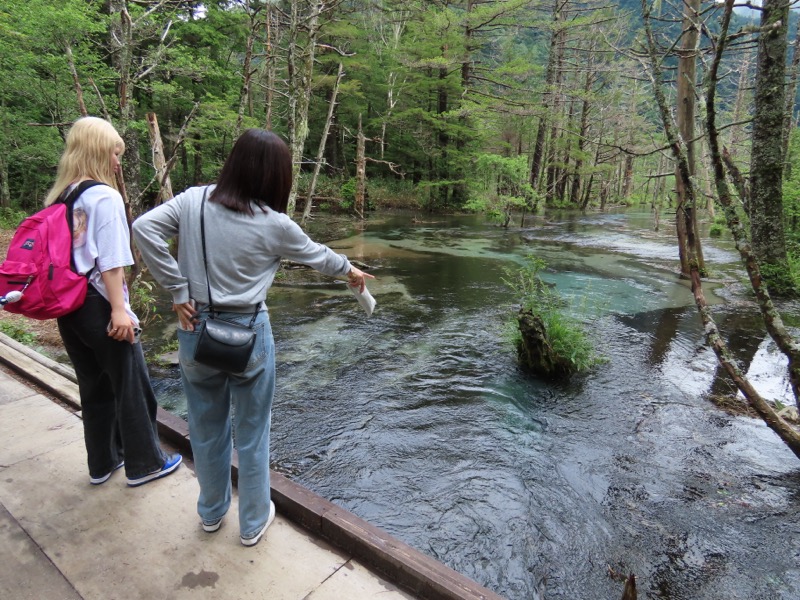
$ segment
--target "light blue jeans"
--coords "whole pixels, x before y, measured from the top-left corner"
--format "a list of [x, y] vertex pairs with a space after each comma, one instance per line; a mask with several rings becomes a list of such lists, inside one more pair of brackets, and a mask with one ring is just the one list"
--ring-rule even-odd
[[[246, 537], [256, 534], [268, 520], [270, 505], [269, 448], [271, 412], [275, 383], [275, 355], [273, 338], [267, 311], [260, 311], [254, 326], [258, 335], [252, 355], [244, 373], [233, 375], [199, 364], [193, 360], [198, 333], [178, 330], [180, 370], [188, 405], [188, 420], [191, 444], [200, 491], [197, 508], [202, 521], [213, 521], [225, 515], [231, 504], [231, 462], [234, 436], [239, 460], [238, 482], [240, 535]], [[245, 324], [249, 323], [253, 313], [220, 313], [219, 317]], [[207, 318], [207, 313], [201, 313], [200, 320]]]

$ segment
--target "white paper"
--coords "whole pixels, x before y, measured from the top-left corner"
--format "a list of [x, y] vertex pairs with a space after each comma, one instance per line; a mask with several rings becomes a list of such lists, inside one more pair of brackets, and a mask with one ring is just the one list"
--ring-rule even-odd
[[356, 285], [354, 286], [347, 284], [347, 286], [353, 294], [363, 309], [365, 310], [367, 317], [370, 317], [376, 305], [376, 301], [375, 300], [366, 287], [365, 287], [363, 292], [360, 291], [360, 286]]

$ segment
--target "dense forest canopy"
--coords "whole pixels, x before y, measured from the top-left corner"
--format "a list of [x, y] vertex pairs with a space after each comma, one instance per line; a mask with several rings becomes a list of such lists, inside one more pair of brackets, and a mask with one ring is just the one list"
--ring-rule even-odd
[[[147, 114], [156, 115], [172, 191], [213, 179], [237, 132], [249, 127], [269, 127], [285, 137], [292, 147], [299, 175], [298, 206], [304, 201], [314, 163], [322, 163], [317, 196], [337, 202], [352, 196], [361, 136], [370, 196], [375, 199], [410, 198], [429, 209], [480, 209], [501, 216], [546, 204], [585, 206], [638, 199], [669, 200], [672, 184], [656, 176], [673, 171], [664, 143], [650, 85], [632, 48], [641, 34], [641, 7], [632, 2], [611, 5], [593, 0], [230, 0], [219, 2], [175, 0], [32, 0], [23, 3], [1, 0], [0, 5], [0, 119], [0, 204], [30, 210], [38, 206], [52, 180], [64, 133], [82, 111], [110, 118], [126, 139], [125, 182], [134, 213], [158, 201], [163, 174], [152, 156]], [[743, 121], [751, 101], [752, 51], [745, 48], [726, 59], [730, 73], [721, 81], [719, 105], [732, 122]], [[666, 36], [680, 30], [679, 8], [662, 3], [659, 25]], [[726, 130], [733, 149], [747, 155], [747, 123]], [[715, 19], [705, 14], [704, 19], [713, 28]]]

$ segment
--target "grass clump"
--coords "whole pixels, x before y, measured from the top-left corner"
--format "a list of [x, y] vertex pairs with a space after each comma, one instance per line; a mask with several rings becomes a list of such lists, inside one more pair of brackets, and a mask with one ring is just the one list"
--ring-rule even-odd
[[515, 327], [509, 327], [511, 340], [515, 345], [523, 366], [537, 374], [549, 377], [562, 377], [587, 370], [603, 361], [596, 353], [582, 320], [574, 315], [572, 301], [561, 296], [555, 287], [548, 286], [542, 279], [540, 274], [546, 267], [545, 261], [529, 255], [520, 269], [506, 269], [503, 281], [520, 299], [520, 309], [515, 321]]

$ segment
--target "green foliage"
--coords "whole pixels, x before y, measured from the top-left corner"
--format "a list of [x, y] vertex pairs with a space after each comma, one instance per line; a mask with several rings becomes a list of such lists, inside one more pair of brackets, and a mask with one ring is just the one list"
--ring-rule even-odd
[[139, 318], [143, 327], [161, 319], [161, 315], [157, 314], [157, 301], [154, 294], [155, 285], [153, 282], [144, 280], [141, 272], [130, 287], [129, 292], [131, 307], [134, 312]]
[[786, 267], [772, 264], [760, 264], [760, 270], [763, 281], [767, 284], [770, 294], [774, 296], [786, 298], [791, 297], [797, 297], [800, 292], [800, 264], [798, 264], [797, 258], [790, 255], [788, 274]]
[[29, 332], [19, 325], [9, 321], [0, 321], [0, 332], [25, 345], [32, 346], [36, 341], [36, 334]]
[[419, 194], [414, 185], [409, 181], [405, 179], [387, 178], [372, 178], [367, 180], [367, 190], [370, 204], [376, 208], [420, 208], [419, 198]]
[[354, 205], [357, 186], [357, 182], [355, 178], [350, 178], [342, 184], [340, 189], [341, 197], [341, 208], [345, 210], [350, 210]]
[[507, 226], [514, 211], [532, 207], [532, 202], [536, 194], [528, 182], [528, 169], [527, 158], [523, 156], [507, 157], [494, 154], [481, 154], [476, 159], [471, 184], [471, 197], [464, 207], [468, 210], [486, 213], [489, 217]]
[[[616, 17], [607, 11], [586, 10], [558, 26], [582, 40], [578, 61], [588, 57], [584, 70], [565, 69], [558, 87], [569, 103], [554, 103], [545, 84], [553, 17], [527, 0], [428, 3], [421, 0], [356, 0], [331, 4], [316, 17], [320, 28], [312, 72], [306, 74], [302, 58], [309, 44], [309, 2], [125, 2], [131, 18], [130, 39], [118, 28], [122, 16], [105, 2], [32, 0], [0, 3], [0, 184], [0, 204], [14, 204], [29, 213], [39, 206], [52, 182], [67, 127], [79, 114], [73, 65], [90, 115], [108, 114], [130, 145], [122, 162], [140, 179], [125, 181], [133, 197], [154, 178], [144, 114], [156, 113], [167, 156], [177, 155], [170, 175], [174, 192], [214, 180], [241, 127], [267, 127], [287, 139], [298, 91], [289, 85], [290, 75], [310, 80], [308, 138], [302, 156], [314, 156], [320, 141], [339, 62], [345, 66], [333, 124], [325, 149], [328, 190], [321, 179], [316, 191], [332, 209], [352, 209], [352, 181], [357, 125], [362, 120], [368, 159], [367, 194], [372, 206], [482, 211], [506, 224], [512, 212], [539, 205], [540, 198], [525, 186], [538, 126], [545, 123], [548, 162], [585, 186], [593, 176], [592, 198], [604, 184], [614, 183], [621, 159], [598, 148], [633, 147], [652, 137], [652, 108], [647, 107], [647, 87], [630, 88], [617, 74], [629, 70], [616, 53], [603, 52], [602, 38], [615, 39]], [[300, 11], [300, 30], [294, 39], [280, 13], [291, 5]], [[199, 106], [180, 147], [176, 147], [177, 135], [196, 102]], [[253, 48], [249, 89], [243, 87], [244, 56]], [[288, 68], [286, 48], [296, 48], [300, 60]], [[155, 184], [140, 200], [145, 207], [154, 199]], [[390, 165], [398, 165], [406, 178], [399, 181]], [[580, 125], [585, 100], [588, 118], [585, 130]], [[562, 65], [577, 61], [569, 48]], [[637, 170], [653, 172], [655, 164]], [[568, 204], [563, 197], [547, 201]], [[118, 97], [125, 88], [131, 98]]]
[[[540, 273], [547, 267], [544, 261], [533, 256], [527, 256], [523, 267], [516, 269], [506, 267], [503, 281], [520, 300], [521, 309], [530, 311], [541, 318], [545, 328], [546, 339], [559, 359], [565, 359], [573, 368], [575, 372], [585, 371], [602, 362], [602, 358], [597, 355], [587, 333], [584, 323], [571, 313], [572, 305], [571, 301], [561, 296], [555, 287], [548, 286], [542, 279]], [[522, 343], [518, 328], [516, 334], [506, 334], [516, 345]]]
[[713, 223], [709, 229], [709, 237], [721, 237], [722, 234], [724, 230], [724, 226], [717, 223]]
[[146, 352], [148, 361], [152, 361], [157, 363], [163, 367], [168, 367], [173, 364], [171, 358], [167, 357], [166, 355], [179, 351], [179, 342], [176, 335], [158, 347]]
[[24, 219], [28, 216], [26, 212], [12, 207], [0, 207], [0, 229], [9, 230], [15, 230], [21, 222]]
[[790, 139], [787, 175], [783, 183], [783, 203], [785, 218], [786, 235], [791, 247], [797, 247], [800, 251], [800, 165], [794, 164], [800, 162], [800, 132], [794, 127]]

